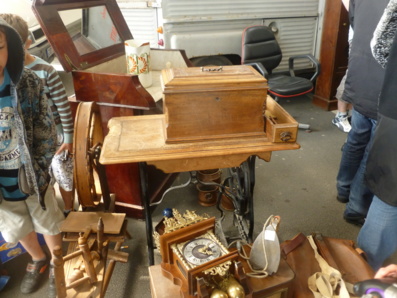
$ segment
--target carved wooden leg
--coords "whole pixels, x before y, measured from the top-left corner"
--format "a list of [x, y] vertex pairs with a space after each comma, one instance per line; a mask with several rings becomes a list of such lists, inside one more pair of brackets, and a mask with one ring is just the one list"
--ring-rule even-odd
[[58, 298], [63, 298], [67, 297], [66, 290], [65, 278], [64, 269], [64, 262], [62, 254], [62, 250], [60, 246], [56, 246], [53, 251], [54, 257], [53, 264], [54, 262], [54, 271], [57, 294]]
[[99, 218], [97, 226], [97, 251], [101, 259], [103, 258], [102, 252], [104, 239], [104, 224], [102, 218]]
[[87, 239], [84, 237], [79, 237], [78, 242], [80, 250], [82, 251], [84, 263], [85, 264], [86, 272], [90, 279], [90, 282], [93, 283], [97, 281], [97, 276], [95, 268], [93, 263], [93, 259], [91, 255], [90, 250], [87, 243]]

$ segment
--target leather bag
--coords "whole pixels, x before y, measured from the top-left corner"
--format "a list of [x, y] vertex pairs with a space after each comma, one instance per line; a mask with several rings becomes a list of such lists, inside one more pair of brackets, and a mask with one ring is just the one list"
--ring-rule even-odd
[[326, 297], [328, 295], [313, 293], [308, 286], [309, 278], [314, 279], [327, 279], [325, 285], [329, 282], [328, 276], [324, 269], [324, 263], [320, 266], [321, 262], [316, 257], [315, 251], [317, 250], [322, 259], [326, 260], [326, 266], [333, 272], [340, 273], [341, 281], [338, 281], [339, 285], [337, 289], [331, 293], [328, 297], [342, 297], [343, 293], [338, 292], [345, 286], [350, 293], [354, 293], [352, 287], [357, 282], [374, 278], [374, 271], [365, 260], [364, 253], [355, 247], [354, 241], [342, 239], [327, 237], [317, 233], [311, 235], [317, 249], [313, 248], [308, 238], [304, 234], [300, 233], [292, 239], [281, 243], [281, 255], [287, 262], [295, 274], [292, 286], [290, 290], [290, 297], [299, 298]]

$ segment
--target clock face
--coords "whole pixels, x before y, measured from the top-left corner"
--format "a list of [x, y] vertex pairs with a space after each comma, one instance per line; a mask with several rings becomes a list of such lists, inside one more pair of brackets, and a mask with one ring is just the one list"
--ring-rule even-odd
[[206, 238], [197, 238], [186, 242], [183, 248], [182, 252], [186, 260], [190, 263], [194, 265], [200, 265], [217, 258], [221, 256], [222, 251], [220, 246], [214, 241], [210, 239]]

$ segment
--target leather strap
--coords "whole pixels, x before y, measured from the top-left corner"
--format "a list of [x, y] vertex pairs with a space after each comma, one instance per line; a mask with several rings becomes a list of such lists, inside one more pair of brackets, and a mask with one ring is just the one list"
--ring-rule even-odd
[[283, 255], [284, 260], [288, 254], [299, 246], [307, 240], [307, 237], [302, 233], [298, 233], [294, 238], [289, 241], [283, 242], [281, 245], [281, 251]]
[[[315, 298], [332, 297], [345, 298], [349, 298], [350, 296], [344, 281], [340, 272], [336, 269], [328, 265], [324, 258], [319, 254], [313, 236], [308, 236], [307, 238], [310, 244], [314, 251], [315, 257], [318, 262], [322, 272], [317, 272], [308, 278], [308, 284], [310, 290], [311, 290]], [[335, 292], [339, 292], [339, 295], [336, 295]]]

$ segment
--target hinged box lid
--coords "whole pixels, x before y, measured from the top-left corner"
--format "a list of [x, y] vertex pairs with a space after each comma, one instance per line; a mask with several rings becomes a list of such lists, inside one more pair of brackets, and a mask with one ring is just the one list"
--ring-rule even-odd
[[260, 89], [267, 89], [267, 80], [254, 69], [253, 67], [245, 65], [236, 65], [234, 66], [228, 66], [179, 68], [165, 69], [162, 71], [163, 89], [164, 94], [179, 92], [198, 92], [215, 90], [226, 90], [231, 89], [235, 90]]
[[[32, 6], [33, 11], [54, 51], [65, 71], [79, 70], [83, 70], [114, 59], [124, 54], [124, 41], [133, 38], [126, 22], [122, 15], [116, 0], [87, 0], [83, 1], [69, 0], [34, 0]], [[100, 19], [100, 25], [97, 24]]]

